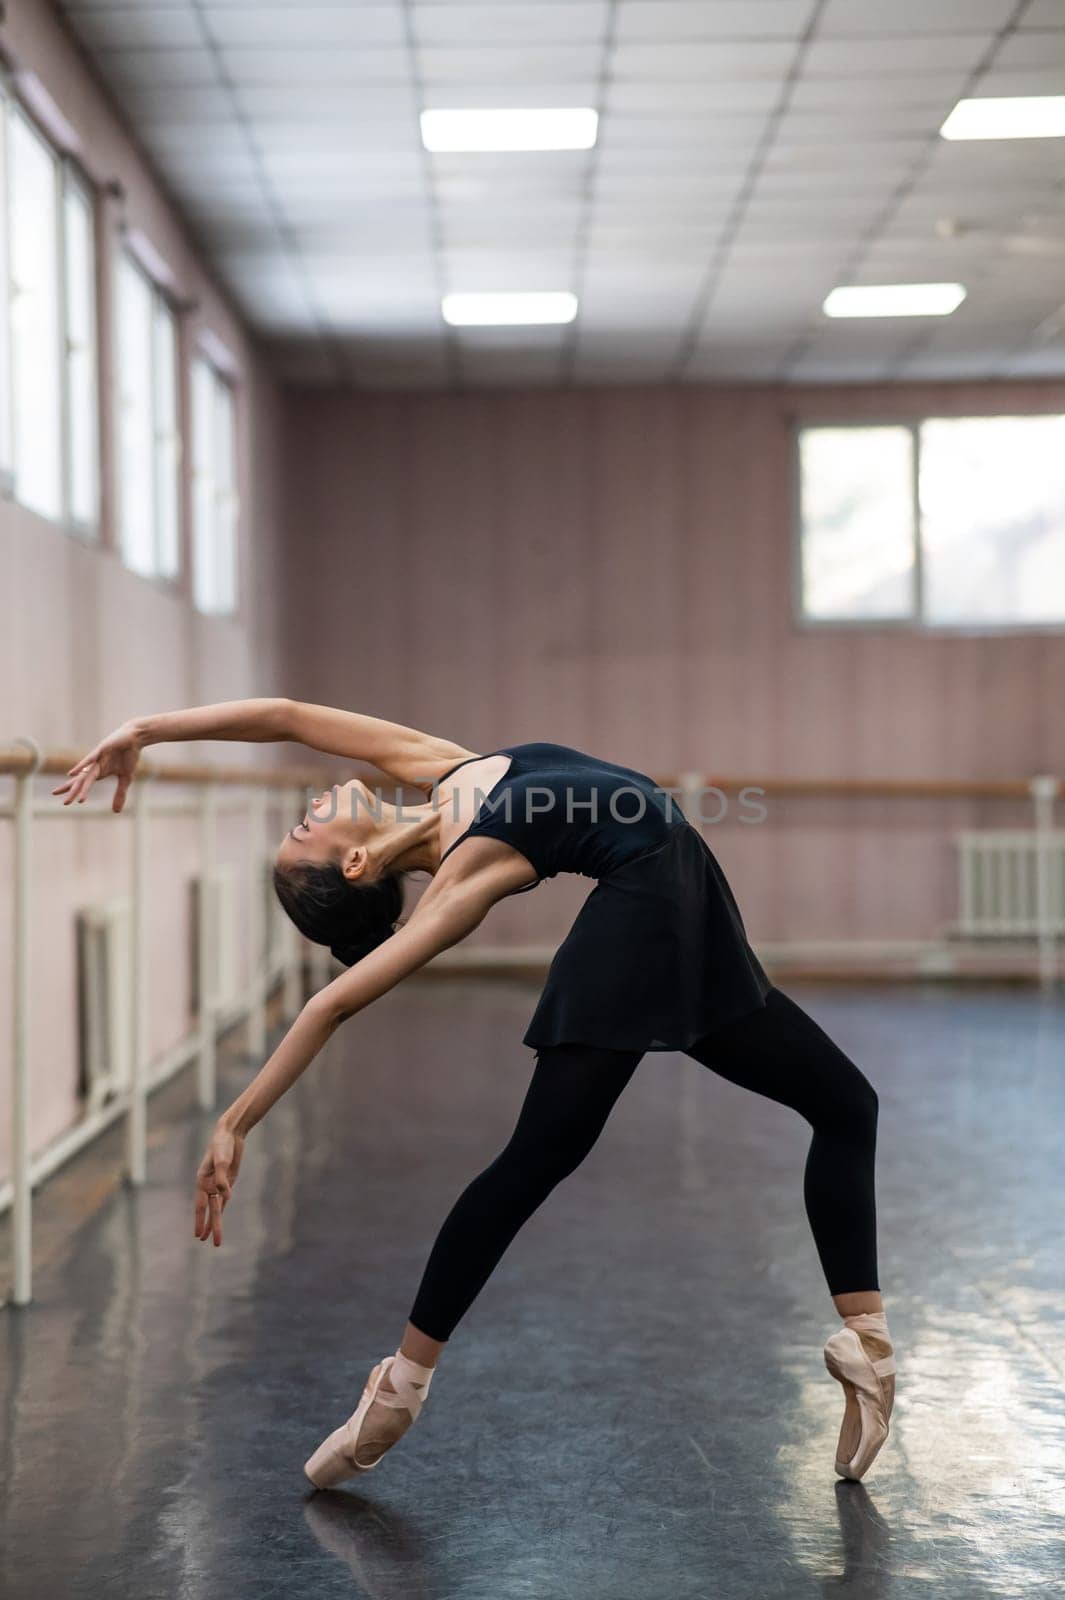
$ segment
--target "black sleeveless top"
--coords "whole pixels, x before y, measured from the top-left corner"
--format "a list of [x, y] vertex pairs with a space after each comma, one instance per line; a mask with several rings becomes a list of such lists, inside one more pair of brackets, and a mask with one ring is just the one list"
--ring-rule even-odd
[[[536, 1050], [562, 1043], [584, 1043], [620, 1050], [684, 1050], [726, 1021], [761, 1006], [772, 986], [749, 944], [735, 899], [720, 867], [699, 832], [687, 822], [676, 799], [645, 774], [557, 744], [530, 742], [487, 753], [510, 756], [510, 767], [483, 798], [472, 824], [445, 850], [442, 860], [470, 836], [498, 838], [526, 857], [538, 875], [528, 889], [559, 873], [574, 873], [598, 880], [554, 958], [524, 1042]], [[458, 763], [444, 778], [475, 759]]]
[[[446, 849], [441, 861], [469, 836], [497, 838], [517, 849], [536, 869], [539, 881], [564, 871], [598, 879], [652, 847], [665, 842], [672, 828], [686, 825], [676, 800], [643, 773], [589, 756], [569, 747], [547, 743], [534, 743], [502, 748], [489, 754], [510, 756], [511, 766], [484, 797], [472, 825]], [[462, 766], [488, 757], [478, 756], [459, 763], [444, 776], [449, 777]]]

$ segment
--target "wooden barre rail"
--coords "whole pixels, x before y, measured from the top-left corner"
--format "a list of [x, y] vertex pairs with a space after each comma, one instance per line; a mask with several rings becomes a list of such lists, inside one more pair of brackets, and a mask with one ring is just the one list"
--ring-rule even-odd
[[[210, 783], [281, 788], [295, 788], [328, 786], [328, 776], [323, 769], [304, 765], [285, 768], [261, 768], [185, 763], [169, 763], [142, 756], [135, 775], [172, 783]], [[0, 746], [0, 775], [19, 775], [36, 771], [45, 775], [65, 776], [70, 768], [84, 756], [85, 751], [42, 751], [40, 764], [35, 767], [35, 756], [28, 746]]]
[[[778, 797], [958, 799], [1031, 799], [1031, 780], [972, 781], [964, 780], [805, 778], [777, 777], [719, 777], [708, 775], [699, 777], [702, 786], [730, 791], [750, 788], [763, 790], [767, 799]], [[682, 781], [679, 777], [657, 780], [663, 785], [679, 789]]]
[[[656, 780], [661, 787], [678, 792], [695, 779], [700, 787], [732, 792], [747, 788], [764, 790], [766, 797], [812, 797], [850, 799], [882, 798], [1024, 800], [1032, 797], [1032, 780], [936, 780], [879, 778], [861, 779], [769, 776], [745, 777], [690, 773], [660, 775]], [[320, 767], [261, 768], [163, 762], [141, 756], [137, 775], [174, 783], [210, 783], [283, 788], [328, 786], [330, 776]], [[28, 746], [0, 746], [0, 775], [17, 775], [34, 771], [34, 757]], [[85, 751], [44, 751], [36, 771], [43, 774], [64, 776]], [[395, 782], [382, 775], [391, 787]]]

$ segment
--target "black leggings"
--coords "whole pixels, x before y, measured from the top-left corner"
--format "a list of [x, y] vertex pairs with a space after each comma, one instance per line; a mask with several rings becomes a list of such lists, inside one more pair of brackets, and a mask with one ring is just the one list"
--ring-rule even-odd
[[[831, 1295], [878, 1289], [874, 1168], [878, 1109], [877, 1093], [855, 1064], [795, 1002], [774, 987], [762, 1008], [725, 1025], [692, 1046], [688, 1054], [724, 1078], [797, 1110], [814, 1128], [804, 1173], [804, 1201], [818, 1253]], [[445, 1342], [488, 1279], [510, 1242], [557, 1184], [579, 1166], [593, 1146], [642, 1055], [578, 1045], [563, 1045], [540, 1051], [515, 1129], [503, 1151], [466, 1187], [446, 1219], [431, 1251], [409, 1320], [431, 1338]]]

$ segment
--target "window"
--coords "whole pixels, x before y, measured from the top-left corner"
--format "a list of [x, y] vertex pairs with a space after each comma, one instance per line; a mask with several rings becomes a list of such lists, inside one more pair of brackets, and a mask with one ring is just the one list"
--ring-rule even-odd
[[124, 562], [133, 570], [145, 576], [176, 578], [180, 568], [179, 510], [180, 436], [178, 417], [177, 319], [166, 298], [125, 250], [117, 257], [115, 311], [117, 420], [117, 497], [119, 543]]
[[931, 628], [1065, 627], [1065, 415], [941, 418], [881, 425], [807, 427], [799, 434], [801, 615], [806, 622], [893, 622]]
[[194, 601], [200, 611], [218, 614], [232, 613], [236, 607], [236, 542], [238, 505], [235, 451], [235, 404], [233, 387], [213, 365], [202, 356], [195, 359], [192, 370]]
[[10, 277], [8, 238], [9, 197], [7, 148], [8, 138], [8, 102], [0, 84], [0, 484], [5, 489], [12, 488], [13, 445], [11, 433], [11, 390], [10, 331], [8, 308]]
[[71, 521], [85, 528], [96, 525], [98, 512], [98, 462], [95, 291], [95, 217], [91, 198], [72, 176], [68, 175], [63, 198], [63, 243], [65, 322], [65, 391], [67, 514]]
[[811, 428], [801, 434], [802, 551], [804, 614], [821, 620], [904, 618], [912, 613], [915, 552], [912, 485], [913, 475], [913, 437], [909, 427]]
[[54, 520], [65, 520], [87, 530], [96, 528], [98, 479], [94, 210], [91, 194], [16, 106], [0, 99], [0, 152], [6, 176], [6, 205], [0, 236], [9, 292], [9, 315], [3, 327], [4, 367], [10, 377], [0, 401], [0, 466], [7, 469], [15, 497], [28, 508]]
[[12, 458], [14, 493], [21, 503], [44, 516], [59, 520], [63, 510], [63, 469], [61, 424], [59, 220], [57, 203], [58, 159], [24, 116], [15, 109], [9, 118], [10, 260], [12, 404]]

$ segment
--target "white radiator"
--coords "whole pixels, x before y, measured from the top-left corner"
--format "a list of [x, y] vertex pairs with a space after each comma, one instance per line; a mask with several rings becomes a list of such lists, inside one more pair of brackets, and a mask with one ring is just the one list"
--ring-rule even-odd
[[959, 934], [968, 937], [1055, 937], [1065, 934], [1065, 831], [1001, 830], [962, 832], [956, 838], [959, 855]]
[[[214, 1009], [223, 1009], [237, 999], [239, 986], [240, 933], [238, 914], [238, 878], [235, 866], [226, 864], [216, 868], [207, 881], [207, 912], [206, 934], [208, 943], [209, 998]], [[204, 880], [198, 877], [191, 880], [190, 1009], [194, 1015], [199, 1009], [199, 945], [201, 934], [200, 902]]]
[[79, 1068], [80, 1090], [86, 1099], [88, 1112], [94, 1112], [129, 1085], [131, 1054], [131, 1017], [130, 994], [131, 968], [131, 907], [128, 899], [117, 899], [79, 910], [76, 917], [78, 972], [80, 1059]]

